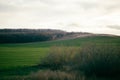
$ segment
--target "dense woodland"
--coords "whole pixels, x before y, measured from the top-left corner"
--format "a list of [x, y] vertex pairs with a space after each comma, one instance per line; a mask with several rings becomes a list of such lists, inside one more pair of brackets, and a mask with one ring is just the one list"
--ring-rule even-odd
[[[30, 42], [45, 41], [54, 40], [59, 39], [65, 36], [76, 34], [79, 34], [77, 33], [71, 32], [67, 32], [59, 30], [44, 29], [0, 29], [0, 43], [23, 43]], [[86, 34], [84, 33], [79, 33], [82, 34]]]

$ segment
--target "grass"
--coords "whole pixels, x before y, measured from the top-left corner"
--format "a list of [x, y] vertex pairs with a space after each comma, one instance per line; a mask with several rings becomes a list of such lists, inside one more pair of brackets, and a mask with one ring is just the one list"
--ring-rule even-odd
[[37, 72], [34, 73], [34, 72], [28, 75], [22, 76], [23, 77], [19, 76], [12, 76], [8, 78], [9, 77], [2, 77], [2, 80], [86, 80], [84, 75], [77, 75], [77, 76], [76, 78], [76, 73], [72, 73], [71, 71], [71, 73], [62, 71], [56, 71], [46, 70], [42, 70]]
[[[7, 76], [11, 77], [12, 76], [17, 76], [30, 74], [30, 73], [38, 70], [41, 69], [37, 67], [33, 67], [39, 63], [41, 63], [41, 59], [47, 55], [49, 50], [54, 51], [54, 47], [53, 49], [49, 48], [52, 46], [64, 46], [64, 50], [65, 49], [67, 48], [65, 47], [82, 48], [80, 47], [86, 43], [94, 43], [98, 45], [109, 44], [117, 46], [120, 46], [120, 37], [116, 37], [100, 36], [96, 36], [94, 37], [90, 37], [80, 38], [68, 40], [60, 40], [56, 41], [40, 42], [27, 43], [15, 44], [0, 44], [0, 77], [5, 76], [5, 77]], [[65, 59], [68, 59], [68, 60], [65, 60], [69, 62], [69, 61], [69, 57]], [[69, 52], [69, 49], [68, 50]]]
[[[53, 47], [47, 56], [43, 58], [42, 62], [40, 62], [40, 67], [41, 65], [52, 70], [56, 70], [73, 71], [77, 71], [78, 73], [81, 72], [85, 73], [86, 75], [90, 75], [92, 74], [101, 76], [100, 75], [104, 76], [102, 75], [109, 76], [113, 76], [120, 75], [119, 72], [120, 74], [120, 46], [112, 45], [108, 44], [107, 46], [106, 44], [98, 45], [90, 43], [88, 44], [87, 44], [83, 46], [80, 47], [82, 48], [74, 47]], [[53, 49], [55, 50], [52, 50]]]
[[65, 68], [69, 67], [67, 66], [72, 66], [71, 62], [72, 62], [73, 59], [77, 53], [80, 49], [79, 47], [63, 47], [65, 46], [60, 47], [54, 46], [55, 47], [51, 47], [49, 53], [48, 51], [48, 55], [47, 55], [43, 58], [39, 64], [39, 66], [43, 66], [52, 70], [62, 70], [60, 69], [65, 70]]
[[120, 37], [115, 37], [101, 36], [97, 36], [95, 37], [90, 37], [80, 38], [68, 40], [53, 41], [45, 42], [39, 42], [29, 43], [13, 44], [0, 44], [0, 69], [6, 68], [8, 65], [8, 69], [9, 67], [20, 66], [28, 65], [28, 66], [36, 64], [40, 59], [43, 56], [47, 53], [48, 49], [52, 46], [66, 46], [75, 47], [79, 47], [84, 44], [87, 43], [105, 44], [109, 44], [116, 45], [120, 46]]
[[89, 43], [91, 44], [87, 44], [81, 47], [81, 51], [80, 49], [79, 53], [77, 53], [73, 60], [74, 69], [76, 69], [76, 70], [81, 72], [82, 71], [86, 74], [94, 74], [100, 76], [113, 76], [120, 75], [120, 46], [112, 45], [111, 44], [105, 45], [107, 44], [103, 45], [105, 44], [99, 45], [93, 44]]
[[0, 47], [0, 70], [4, 69], [8, 69], [9, 67], [9, 69], [14, 67], [15, 69], [15, 67], [30, 66], [38, 64], [38, 63], [40, 60], [40, 58], [44, 57], [46, 54], [48, 50], [48, 48], [34, 48], [20, 47]]
[[15, 44], [0, 44], [0, 69], [9, 68], [20, 66], [30, 66], [36, 64], [37, 64], [41, 57], [47, 54], [47, 52], [51, 46], [59, 46], [74, 47], [79, 47], [84, 44], [87, 43], [105, 44], [109, 44], [116, 45], [120, 46], [120, 37], [116, 37], [100, 36], [96, 36], [94, 37], [90, 37], [80, 38], [68, 40], [60, 40], [56, 41], [40, 42], [27, 43]]

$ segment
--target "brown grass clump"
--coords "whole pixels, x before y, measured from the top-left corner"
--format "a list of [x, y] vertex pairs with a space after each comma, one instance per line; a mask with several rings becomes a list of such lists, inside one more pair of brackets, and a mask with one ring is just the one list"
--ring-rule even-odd
[[78, 75], [80, 76], [77, 75], [77, 77], [75, 73], [69, 73], [61, 71], [56, 71], [46, 70], [44, 71], [40, 71], [36, 73], [33, 73], [23, 78], [26, 80], [85, 80], [85, 77], [83, 76]]
[[53, 70], [58, 70], [66, 68], [68, 69], [70, 65], [71, 66], [74, 64], [72, 62], [74, 58], [76, 53], [80, 50], [78, 47], [58, 47], [54, 46], [56, 47], [51, 47], [51, 48], [48, 55], [42, 59], [41, 64], [40, 62], [40, 66], [43, 66]]

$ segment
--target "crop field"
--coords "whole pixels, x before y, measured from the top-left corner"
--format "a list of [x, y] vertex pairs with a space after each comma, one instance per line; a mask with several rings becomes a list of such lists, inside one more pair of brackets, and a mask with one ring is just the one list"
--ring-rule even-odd
[[34, 48], [20, 47], [1, 47], [0, 50], [0, 70], [6, 68], [19, 67], [23, 66], [27, 66], [36, 65], [38, 61], [39, 63], [40, 59], [41, 58], [47, 53], [48, 49], [49, 48]]
[[[31, 66], [34, 66], [41, 62], [41, 59], [47, 55], [49, 50], [51, 50], [52, 45], [53, 46], [57, 46], [72, 47], [81, 47], [81, 45], [83, 45], [87, 43], [94, 43], [98, 45], [115, 45], [120, 46], [120, 37], [100, 36], [93, 36], [95, 37], [90, 37], [80, 38], [68, 40], [58, 40], [54, 41], [40, 42], [25, 43], [9, 44], [0, 44], [0, 75], [3, 76], [9, 76], [15, 74], [13, 75], [18, 75], [19, 72], [17, 72], [23, 70], [19, 73], [25, 75], [27, 72], [28, 75], [30, 71], [31, 72], [32, 69], [31, 68]], [[30, 69], [31, 69], [31, 70], [27, 70], [26, 71], [26, 67], [28, 67], [27, 69]], [[20, 69], [17, 71], [16, 71], [18, 68]], [[9, 72], [12, 72], [10, 75]], [[25, 72], [26, 72], [25, 74], [24, 72]]]

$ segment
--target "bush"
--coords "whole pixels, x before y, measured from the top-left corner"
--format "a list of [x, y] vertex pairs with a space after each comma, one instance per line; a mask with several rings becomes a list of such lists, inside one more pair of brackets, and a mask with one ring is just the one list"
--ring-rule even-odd
[[87, 74], [105, 75], [113, 75], [120, 74], [120, 48], [119, 46], [111, 45], [100, 45], [92, 44], [89, 44], [82, 46], [81, 50], [78, 55], [77, 53], [76, 55], [73, 60], [74, 60], [74, 68], [80, 71], [82, 71], [86, 73]]

